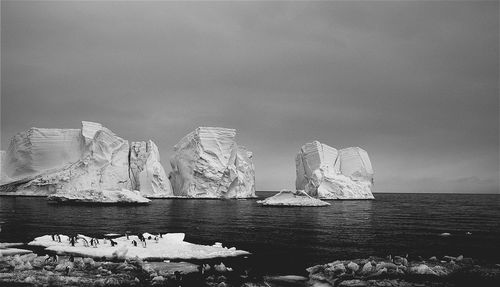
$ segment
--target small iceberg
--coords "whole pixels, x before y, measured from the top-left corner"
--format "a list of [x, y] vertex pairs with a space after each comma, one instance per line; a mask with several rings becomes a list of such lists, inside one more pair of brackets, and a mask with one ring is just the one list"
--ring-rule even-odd
[[80, 190], [72, 192], [59, 192], [48, 196], [48, 201], [54, 203], [88, 203], [111, 204], [146, 204], [150, 203], [150, 200], [140, 195], [139, 191], [134, 191], [123, 189], [119, 190]]
[[162, 260], [179, 259], [185, 260], [192, 259], [208, 259], [226, 257], [233, 257], [250, 254], [249, 252], [233, 248], [222, 247], [222, 245], [216, 245], [212, 246], [195, 244], [184, 241], [185, 233], [171, 233], [154, 235], [149, 233], [144, 233], [140, 235], [128, 235], [115, 238], [97, 239], [79, 235], [73, 238], [65, 235], [57, 235], [55, 236], [47, 235], [35, 238], [32, 242], [27, 244], [31, 246], [42, 246], [48, 251], [52, 251], [62, 255], [64, 254], [77, 256], [97, 258], [116, 259], [129, 259], [138, 258], [143, 260], [158, 261]]
[[326, 202], [312, 197], [303, 191], [301, 190], [295, 192], [288, 190], [282, 190], [277, 194], [273, 196], [267, 198], [256, 202], [265, 206], [307, 206], [312, 207], [325, 206], [329, 206], [330, 204]]

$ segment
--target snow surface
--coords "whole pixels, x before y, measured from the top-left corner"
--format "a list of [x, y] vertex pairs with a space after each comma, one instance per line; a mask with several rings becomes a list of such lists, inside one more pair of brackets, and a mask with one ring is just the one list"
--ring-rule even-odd
[[310, 207], [314, 206], [318, 207], [319, 206], [327, 206], [331, 204], [312, 197], [303, 191], [298, 191], [294, 192], [287, 190], [282, 190], [278, 194], [256, 202], [266, 206], [310, 206]]
[[[184, 233], [170, 233], [161, 235], [164, 238], [158, 238], [157, 243], [152, 234], [146, 233], [142, 234], [146, 238], [151, 235], [152, 240], [146, 240], [146, 247], [144, 247], [136, 235], [129, 235], [129, 239], [125, 236], [119, 237], [113, 240], [119, 244], [112, 247], [109, 240], [99, 239], [99, 244], [97, 248], [85, 246], [83, 239], [78, 241], [73, 248], [70, 243], [68, 236], [61, 235], [61, 243], [52, 240], [51, 236], [47, 235], [36, 238], [27, 245], [46, 247], [46, 250], [57, 252], [59, 254], [72, 254], [78, 256], [112, 259], [115, 258], [124, 259], [137, 257], [144, 260], [187, 259], [205, 259], [221, 257], [231, 257], [251, 254], [249, 252], [233, 248], [228, 248], [220, 246], [197, 245], [184, 241]], [[133, 240], [137, 241], [137, 248], [132, 243]], [[85, 237], [90, 243], [90, 237]]]
[[175, 153], [171, 159], [172, 170], [170, 177], [174, 195], [197, 198], [246, 198], [255, 197], [255, 180], [253, 160], [253, 154], [245, 148], [237, 145], [234, 139], [236, 135], [236, 130], [216, 127], [200, 127], [184, 137], [174, 148]]
[[134, 191], [124, 189], [120, 190], [80, 190], [73, 192], [59, 192], [48, 196], [48, 200], [51, 201], [63, 203], [68, 203], [72, 202], [77, 203], [135, 203], [142, 204], [149, 203], [150, 200], [142, 196], [138, 191]]
[[3, 179], [0, 188], [0, 194], [13, 193], [17, 195], [44, 195], [68, 193], [71, 198], [78, 192], [85, 193], [89, 190], [139, 190], [143, 196], [160, 197], [173, 196], [169, 181], [161, 164], [158, 149], [152, 141], [144, 142], [135, 142], [131, 149], [128, 141], [121, 138], [105, 127], [98, 123], [83, 121], [81, 129], [48, 129], [32, 128], [13, 137], [3, 163], [3, 169], [13, 179], [7, 183]]
[[296, 186], [297, 190], [303, 190], [310, 195], [316, 197], [323, 199], [374, 199], [371, 189], [373, 182], [373, 169], [367, 152], [358, 147], [350, 147], [339, 151], [334, 148], [316, 141], [305, 144], [296, 157]]

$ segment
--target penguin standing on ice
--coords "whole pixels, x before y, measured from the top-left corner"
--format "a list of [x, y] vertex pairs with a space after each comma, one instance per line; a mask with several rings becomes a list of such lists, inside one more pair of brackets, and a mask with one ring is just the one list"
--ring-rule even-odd
[[110, 240], [109, 238], [112, 247], [118, 244], [116, 243], [118, 242], [116, 242], [110, 238]]

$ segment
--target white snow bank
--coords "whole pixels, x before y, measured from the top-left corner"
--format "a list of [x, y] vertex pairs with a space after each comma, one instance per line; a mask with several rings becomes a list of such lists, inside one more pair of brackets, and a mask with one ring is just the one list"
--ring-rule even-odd
[[[122, 259], [133, 258], [137, 257], [144, 260], [187, 259], [207, 259], [221, 257], [231, 257], [250, 254], [249, 252], [233, 248], [228, 248], [220, 246], [215, 246], [199, 245], [183, 241], [184, 237], [184, 233], [171, 233], [163, 234], [161, 238], [145, 232], [143, 235], [146, 239], [146, 247], [144, 247], [136, 235], [129, 235], [129, 239], [125, 236], [119, 237], [113, 240], [118, 244], [112, 247], [109, 240], [99, 239], [98, 247], [87, 247], [83, 240], [79, 240], [74, 246], [71, 246], [68, 236], [61, 235], [61, 242], [53, 241], [50, 235], [41, 236], [36, 238], [27, 245], [46, 247], [46, 250], [57, 252], [59, 254], [70, 254], [80, 256], [111, 259], [115, 258]], [[132, 240], [137, 241], [137, 246], [133, 245]], [[147, 239], [150, 235], [152, 239]]]
[[312, 197], [303, 191], [298, 191], [294, 192], [287, 190], [282, 190], [278, 194], [256, 202], [266, 206], [311, 206], [309, 207], [316, 206], [326, 206], [331, 205], [328, 203]]

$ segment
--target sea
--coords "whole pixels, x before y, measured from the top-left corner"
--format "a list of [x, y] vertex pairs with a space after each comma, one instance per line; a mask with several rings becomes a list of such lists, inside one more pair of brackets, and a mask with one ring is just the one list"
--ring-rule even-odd
[[[326, 207], [263, 207], [256, 203], [257, 199], [243, 200], [202, 200], [158, 199], [146, 206], [114, 206], [62, 205], [48, 204], [44, 198], [30, 197], [0, 197], [0, 242], [28, 242], [38, 236], [55, 233], [64, 234], [83, 234], [97, 236], [108, 233], [171, 232], [181, 232], [186, 234], [185, 240], [194, 243], [211, 245], [219, 241], [225, 246], [245, 250], [253, 253], [243, 262], [259, 272], [272, 275], [305, 274], [305, 268], [318, 264], [323, 264], [337, 260], [400, 255], [414, 258], [446, 255], [471, 257], [487, 263], [500, 263], [500, 194], [479, 195], [463, 194], [439, 194], [375, 193], [375, 200], [354, 200], [330, 201], [331, 205]], [[256, 194], [262, 198], [275, 194], [263, 191]]]

